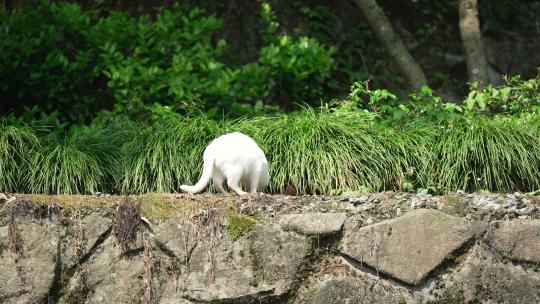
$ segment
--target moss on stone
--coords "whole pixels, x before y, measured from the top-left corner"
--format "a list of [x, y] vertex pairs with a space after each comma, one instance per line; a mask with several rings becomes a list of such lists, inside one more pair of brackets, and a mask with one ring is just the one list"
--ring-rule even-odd
[[81, 208], [97, 208], [116, 203], [120, 200], [121, 196], [103, 196], [81, 195], [52, 195], [30, 194], [16, 194], [17, 201], [25, 201], [37, 204], [57, 205], [68, 211], [77, 210]]
[[155, 193], [136, 196], [136, 201], [140, 203], [142, 213], [149, 218], [157, 218], [166, 219], [176, 215], [192, 215], [204, 210], [216, 209], [219, 213], [234, 210], [237, 208], [237, 196], [219, 196], [208, 194], [202, 194], [194, 196], [179, 194], [160, 194]]
[[245, 235], [250, 232], [257, 223], [257, 221], [249, 216], [246, 216], [230, 213], [227, 215], [228, 225], [227, 229], [229, 237], [234, 241]]
[[439, 298], [432, 302], [434, 304], [460, 304], [465, 303], [465, 300], [462, 291], [458, 291], [446, 290]]
[[[150, 194], [128, 196], [130, 200], [140, 206], [141, 212], [144, 216], [151, 218], [159, 218], [166, 219], [178, 214], [185, 215], [192, 215], [202, 209], [217, 209], [221, 211], [233, 211], [237, 209], [239, 197], [233, 196], [220, 196], [208, 194], [202, 194], [194, 196], [183, 194], [155, 193], [148, 193]], [[54, 205], [59, 206], [63, 211], [68, 213], [79, 210], [88, 208], [92, 209], [116, 206], [117, 204], [126, 199], [126, 196], [106, 195], [97, 196], [93, 195], [41, 195], [17, 194], [17, 200], [29, 202], [35, 204], [37, 208], [41, 205], [49, 206]]]

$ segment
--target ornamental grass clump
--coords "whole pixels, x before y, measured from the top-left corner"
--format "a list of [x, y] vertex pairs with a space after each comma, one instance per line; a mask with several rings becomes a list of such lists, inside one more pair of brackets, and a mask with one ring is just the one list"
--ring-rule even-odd
[[39, 141], [32, 129], [24, 125], [11, 125], [4, 119], [0, 119], [0, 192], [17, 192], [24, 191], [24, 186], [26, 182], [27, 174], [30, 167], [29, 162], [34, 150], [39, 146]]
[[396, 127], [386, 126], [385, 123], [381, 123], [374, 132], [377, 136], [385, 153], [385, 159], [384, 168], [382, 172], [384, 183], [384, 190], [396, 190], [398, 191], [409, 190], [407, 184], [413, 187], [429, 187], [432, 183], [428, 176], [422, 174], [430, 166], [433, 156], [431, 150], [436, 132], [434, 126], [428, 123], [418, 122], [412, 126]]
[[195, 183], [198, 179], [203, 165], [202, 156], [204, 149], [214, 138], [227, 132], [228, 128], [228, 122], [217, 122], [203, 117], [191, 118], [171, 118], [147, 128], [141, 128], [131, 141], [126, 144], [122, 164], [121, 191], [125, 193], [172, 192], [178, 191], [181, 184]]
[[43, 138], [41, 147], [31, 156], [28, 181], [30, 193], [59, 194], [91, 194], [97, 192], [110, 192], [115, 190], [114, 177], [118, 169], [118, 162], [121, 151], [114, 139], [101, 129], [83, 129], [74, 131], [62, 136], [51, 134]]
[[497, 117], [491, 118], [479, 117], [472, 119], [457, 120], [441, 131], [433, 147], [433, 158], [430, 172], [426, 172], [441, 191], [446, 192], [459, 189], [467, 191], [487, 190], [503, 192], [514, 191], [530, 191], [540, 188], [540, 147], [537, 136], [525, 125], [515, 119]]
[[401, 160], [394, 159], [384, 142], [400, 140], [398, 136], [391, 133], [386, 137], [381, 136], [373, 115], [368, 113], [332, 112], [324, 110], [318, 113], [310, 108], [300, 113], [271, 117], [260, 117], [240, 122], [236, 128], [252, 136], [265, 152], [270, 164], [270, 192], [281, 193], [287, 185], [292, 185], [299, 194], [324, 194], [336, 189], [358, 189], [369, 188], [375, 190], [383, 189], [386, 185], [385, 179], [391, 180], [395, 176], [400, 176], [402, 168]]

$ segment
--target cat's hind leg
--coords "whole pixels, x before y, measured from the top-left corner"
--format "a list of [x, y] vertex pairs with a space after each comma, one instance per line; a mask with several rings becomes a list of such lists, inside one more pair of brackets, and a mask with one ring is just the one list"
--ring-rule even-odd
[[246, 192], [241, 189], [238, 182], [232, 182], [228, 180], [227, 182], [228, 188], [232, 190], [237, 194], [241, 196], [246, 194]]
[[260, 162], [257, 166], [256, 170], [253, 171], [250, 177], [251, 179], [251, 186], [250, 191], [254, 193], [257, 192], [263, 192], [268, 185], [269, 179], [268, 171], [268, 167], [266, 162]]
[[215, 188], [218, 192], [223, 194], [227, 192], [225, 190], [223, 187], [224, 178], [222, 174], [217, 172], [213, 172], [215, 173], [212, 176], [212, 178], [214, 185]]
[[258, 189], [260, 178], [260, 171], [254, 171], [256, 172], [252, 172], [251, 176], [250, 185], [250, 191], [251, 193], [255, 193], [259, 190]]
[[232, 169], [232, 167], [226, 174], [227, 184], [229, 188], [229, 189], [233, 190], [236, 194], [241, 195], [245, 195], [246, 193], [239, 186], [240, 181], [242, 176], [242, 169], [240, 168], [236, 168]]

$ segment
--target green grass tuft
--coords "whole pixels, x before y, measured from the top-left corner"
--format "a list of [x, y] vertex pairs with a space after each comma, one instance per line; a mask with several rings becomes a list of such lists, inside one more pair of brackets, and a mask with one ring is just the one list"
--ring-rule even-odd
[[124, 157], [122, 161], [122, 193], [174, 192], [178, 191], [181, 184], [191, 184], [197, 181], [202, 170], [203, 161], [202, 154], [205, 148], [214, 138], [227, 132], [229, 123], [223, 122], [218, 122], [205, 118], [183, 118], [171, 119], [158, 125], [141, 130], [125, 147]]
[[540, 188], [540, 147], [537, 137], [532, 134], [527, 126], [514, 119], [476, 117], [470, 120], [457, 121], [443, 130], [434, 145], [431, 172], [425, 172], [442, 191], [448, 192], [460, 189], [470, 191], [485, 189], [492, 191], [529, 191]]
[[3, 117], [0, 121], [0, 191], [15, 192], [19, 192], [24, 191], [24, 186], [26, 183], [26, 174], [29, 169], [29, 163], [32, 153], [39, 144], [39, 142], [33, 130], [26, 126], [17, 126], [9, 124]]
[[356, 190], [369, 188], [377, 191], [383, 189], [399, 187], [405, 177], [406, 169], [418, 163], [418, 153], [407, 153], [415, 149], [414, 145], [407, 146], [412, 140], [412, 133], [397, 132], [377, 122], [373, 114], [363, 113], [331, 113], [327, 111], [316, 112], [309, 109], [302, 113], [277, 117], [263, 117], [241, 122], [238, 128], [253, 137], [261, 146], [267, 155], [270, 165], [270, 192], [281, 193], [287, 184], [292, 184], [299, 194], [319, 193], [324, 194], [336, 189]]
[[[433, 159], [432, 149], [437, 131], [433, 125], [424, 123], [419, 121], [413, 125], [402, 127], [404, 128], [386, 128], [376, 133], [383, 138], [381, 140], [387, 153], [387, 168], [385, 175], [385, 180], [388, 186], [385, 188], [401, 191], [405, 190], [403, 184], [405, 182], [411, 182], [417, 187], [423, 186], [424, 187], [432, 186], [433, 183], [429, 176], [422, 173], [427, 172], [432, 163]], [[391, 140], [383, 140], [387, 138]]]
[[44, 139], [43, 144], [32, 157], [29, 173], [29, 190], [33, 193], [56, 194], [89, 194], [99, 191], [110, 191], [115, 189], [113, 177], [118, 169], [118, 161], [120, 154], [120, 149], [111, 137], [101, 130], [90, 129], [77, 131], [62, 137], [51, 135]]

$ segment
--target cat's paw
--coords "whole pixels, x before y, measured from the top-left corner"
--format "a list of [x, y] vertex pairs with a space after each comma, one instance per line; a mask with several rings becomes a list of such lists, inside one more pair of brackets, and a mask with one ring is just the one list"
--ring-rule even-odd
[[244, 191], [237, 189], [239, 190], [233, 190], [235, 191], [237, 195], [242, 196], [247, 195], [245, 194], [249, 194], [248, 193]]

